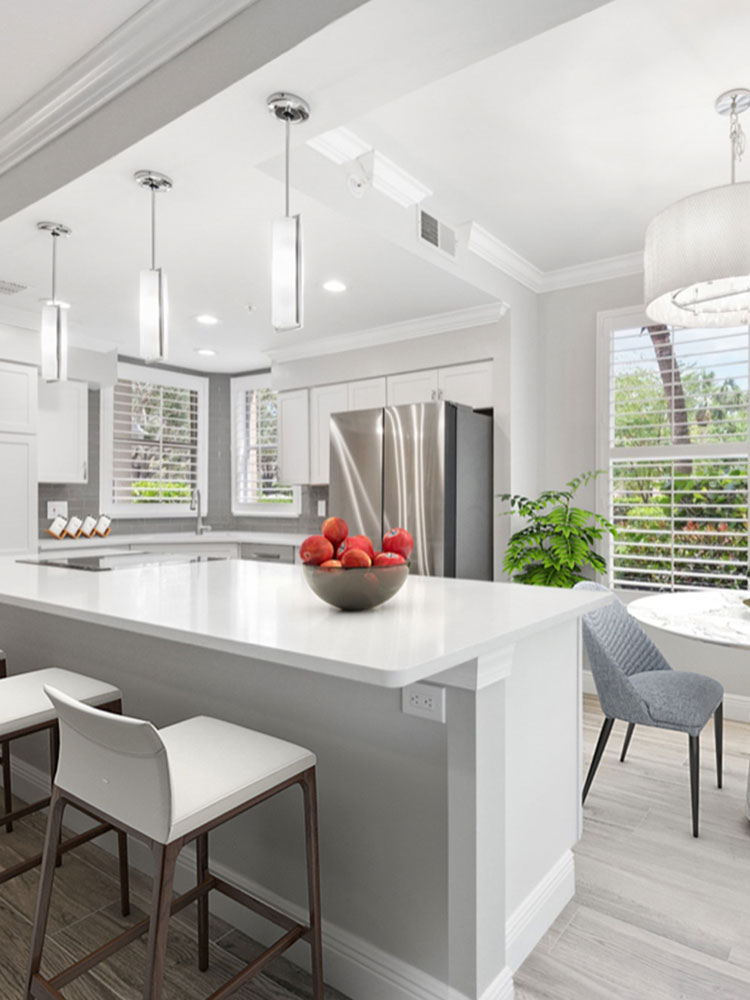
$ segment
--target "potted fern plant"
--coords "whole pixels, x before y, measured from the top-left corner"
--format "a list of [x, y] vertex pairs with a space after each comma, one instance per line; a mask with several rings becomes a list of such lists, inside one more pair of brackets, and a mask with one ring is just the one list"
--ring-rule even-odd
[[510, 508], [505, 514], [517, 514], [526, 519], [528, 525], [511, 535], [504, 559], [504, 568], [514, 582], [540, 586], [569, 588], [584, 578], [584, 571], [587, 567], [600, 574], [606, 572], [606, 560], [594, 550], [594, 544], [606, 534], [616, 535], [614, 525], [601, 515], [573, 505], [574, 495], [580, 487], [587, 484], [603, 471], [599, 470], [584, 473], [567, 483], [565, 490], [544, 490], [536, 499], [510, 494], [501, 494], [499, 498], [509, 503]]

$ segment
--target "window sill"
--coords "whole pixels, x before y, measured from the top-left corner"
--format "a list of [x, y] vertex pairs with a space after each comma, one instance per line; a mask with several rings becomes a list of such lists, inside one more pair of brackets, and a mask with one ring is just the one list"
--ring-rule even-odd
[[262, 518], [297, 519], [301, 517], [301, 511], [297, 510], [270, 510], [266, 508], [261, 509], [248, 507], [244, 508], [238, 508], [233, 506], [231, 509], [232, 516], [237, 517]]

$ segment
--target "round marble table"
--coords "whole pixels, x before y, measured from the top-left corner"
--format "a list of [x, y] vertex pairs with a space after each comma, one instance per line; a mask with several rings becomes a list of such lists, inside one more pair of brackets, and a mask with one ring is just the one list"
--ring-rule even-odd
[[[661, 594], [638, 599], [628, 604], [628, 612], [642, 624], [685, 637], [733, 647], [750, 649], [750, 608], [743, 603], [744, 599], [750, 600], [750, 596], [746, 591], [732, 590], [706, 590], [702, 591]], [[746, 816], [750, 821], [750, 776], [749, 772], [745, 811]]]

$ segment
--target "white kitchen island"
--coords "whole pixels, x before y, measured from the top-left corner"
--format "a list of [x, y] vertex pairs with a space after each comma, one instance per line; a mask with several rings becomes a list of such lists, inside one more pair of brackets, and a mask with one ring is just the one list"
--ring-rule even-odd
[[[195, 714], [213, 715], [309, 746], [318, 756], [326, 980], [356, 1000], [496, 1000], [513, 996], [512, 973], [571, 896], [575, 880], [571, 848], [580, 835], [581, 706], [579, 616], [609, 599], [607, 595], [478, 582], [412, 577], [392, 602], [370, 612], [346, 613], [327, 607], [308, 590], [299, 568], [237, 561], [143, 566], [99, 573], [27, 565], [0, 560], [0, 646], [7, 651], [10, 674], [54, 663], [119, 684], [127, 711], [165, 725]], [[292, 791], [217, 832], [210, 849], [216, 868], [295, 916], [304, 909], [304, 857], [299, 832], [299, 803]], [[446, 688], [446, 725], [402, 713], [402, 687], [423, 679]], [[37, 748], [22, 746], [16, 774], [29, 786], [44, 779], [35, 768]], [[263, 941], [265, 929], [253, 919], [242, 926]], [[185, 861], [183, 884], [192, 876], [192, 865]]]

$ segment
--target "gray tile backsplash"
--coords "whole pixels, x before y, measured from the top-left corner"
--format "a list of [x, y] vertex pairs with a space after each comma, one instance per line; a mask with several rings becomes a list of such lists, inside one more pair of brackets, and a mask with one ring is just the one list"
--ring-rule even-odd
[[[230, 375], [210, 375], [209, 380], [209, 482], [207, 523], [215, 530], [236, 530], [302, 533], [313, 533], [319, 531], [321, 520], [317, 514], [317, 501], [328, 497], [328, 487], [302, 487], [302, 512], [300, 518], [270, 518], [234, 517], [231, 512]], [[68, 500], [70, 516], [102, 513], [99, 506], [100, 395], [98, 391], [89, 390], [89, 480], [88, 484], [39, 484], [39, 535], [45, 538], [44, 530], [48, 525], [47, 500]], [[141, 518], [116, 520], [116, 533], [121, 535], [192, 530], [192, 520], [188, 518]]]

